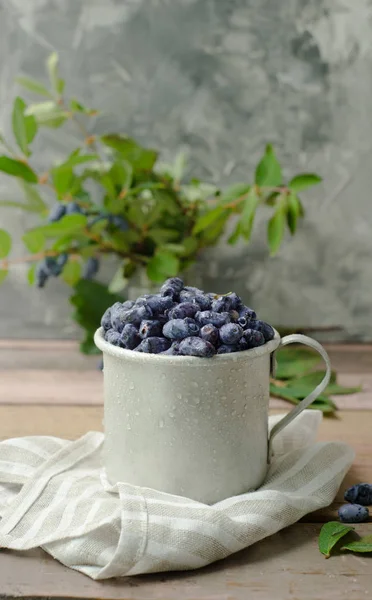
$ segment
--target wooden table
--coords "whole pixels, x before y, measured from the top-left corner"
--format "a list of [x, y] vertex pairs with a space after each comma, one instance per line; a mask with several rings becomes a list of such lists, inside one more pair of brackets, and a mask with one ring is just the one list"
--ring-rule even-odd
[[[341, 554], [327, 560], [318, 552], [317, 539], [322, 523], [336, 517], [336, 511], [342, 500], [345, 488], [358, 481], [372, 481], [372, 346], [328, 346], [334, 368], [340, 371], [340, 381], [346, 385], [363, 385], [363, 393], [338, 398], [337, 403], [341, 409], [337, 417], [325, 419], [321, 427], [320, 440], [342, 440], [349, 443], [357, 452], [355, 463], [347, 475], [333, 506], [306, 516], [302, 521], [225, 560], [195, 572], [163, 574], [116, 579], [98, 583], [79, 573], [69, 570], [40, 550], [22, 553], [0, 550], [0, 600], [18, 598], [88, 598], [146, 600], [270, 600], [364, 599], [372, 596], [372, 556]], [[17, 436], [47, 434], [73, 439], [90, 430], [100, 430], [102, 418], [102, 374], [96, 370], [97, 357], [84, 357], [78, 353], [76, 343], [70, 342], [0, 341], [0, 439]], [[372, 521], [355, 528], [361, 535], [372, 535]], [[288, 410], [288, 405], [278, 400], [272, 400], [272, 412]]]

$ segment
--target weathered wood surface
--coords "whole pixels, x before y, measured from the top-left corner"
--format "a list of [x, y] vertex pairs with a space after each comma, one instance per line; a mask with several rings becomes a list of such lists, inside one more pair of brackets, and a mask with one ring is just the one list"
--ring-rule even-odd
[[[70, 598], [79, 599], [88, 598], [124, 600], [327, 600], [361, 600], [372, 596], [371, 558], [346, 554], [325, 559], [318, 551], [317, 540], [321, 525], [300, 523], [288, 528], [223, 561], [197, 571], [132, 577], [96, 582], [81, 574], [70, 570], [53, 560], [41, 550], [19, 553], [4, 551], [0, 552], [0, 599], [21, 598]], [[372, 524], [355, 527], [360, 535], [372, 534]]]
[[[72, 341], [0, 340], [0, 404], [41, 404], [102, 405], [102, 374], [97, 369], [99, 356], [84, 356], [79, 352], [77, 343]], [[357, 394], [335, 397], [338, 408], [358, 410], [372, 409], [372, 345], [339, 345], [333, 344], [327, 346], [333, 367], [339, 372], [339, 383], [351, 387], [362, 386], [363, 391]], [[285, 408], [289, 406], [286, 402], [274, 398], [271, 402], [274, 408]]]
[[[364, 382], [364, 392], [348, 399], [345, 410], [340, 410], [337, 418], [324, 419], [319, 436], [321, 440], [343, 440], [356, 450], [356, 458], [332, 506], [307, 516], [299, 523], [222, 562], [196, 572], [164, 574], [98, 582], [64, 567], [40, 550], [23, 553], [0, 551], [0, 600], [18, 598], [88, 598], [146, 600], [263, 600], [275, 598], [288, 600], [359, 599], [372, 597], [372, 556], [343, 554], [325, 560], [317, 549], [317, 539], [322, 522], [335, 518], [337, 509], [342, 501], [344, 489], [358, 481], [372, 481], [372, 410], [365, 410], [372, 405], [372, 346], [330, 346], [329, 350], [334, 366], [341, 372], [339, 380], [349, 386]], [[66, 342], [0, 341], [0, 439], [19, 436], [48, 434], [73, 439], [88, 431], [102, 429], [102, 374], [96, 371], [97, 357], [83, 357], [77, 353], [75, 342]], [[372, 534], [372, 522], [356, 527], [361, 535]], [[276, 403], [271, 412], [282, 412]], [[291, 407], [283, 403], [287, 410]]]

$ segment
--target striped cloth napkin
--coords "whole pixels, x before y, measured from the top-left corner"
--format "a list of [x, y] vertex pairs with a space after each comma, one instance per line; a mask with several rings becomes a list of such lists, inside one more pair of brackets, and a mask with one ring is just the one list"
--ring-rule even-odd
[[[329, 505], [334, 498], [345, 474], [353, 461], [354, 453], [348, 446], [341, 442], [315, 443], [321, 415], [318, 411], [305, 411], [276, 438], [274, 444], [275, 455], [264, 484], [259, 490], [230, 498], [209, 506], [193, 500], [123, 483], [111, 487], [106, 480], [101, 463], [103, 433], [90, 432], [73, 442], [53, 437], [29, 437], [10, 439], [0, 443], [0, 547], [17, 550], [41, 547], [63, 564], [96, 579], [163, 571], [197, 569], [247, 547], [297, 521], [307, 513]], [[281, 417], [273, 417], [268, 424], [272, 427]]]

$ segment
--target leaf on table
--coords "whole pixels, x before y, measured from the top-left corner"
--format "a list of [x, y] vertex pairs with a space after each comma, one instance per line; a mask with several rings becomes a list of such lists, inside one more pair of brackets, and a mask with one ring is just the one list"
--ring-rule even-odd
[[327, 558], [329, 559], [332, 548], [336, 545], [339, 540], [355, 528], [343, 524], [337, 521], [331, 521], [324, 524], [321, 529], [318, 541], [318, 546], [321, 553]]
[[0, 259], [6, 258], [9, 254], [11, 250], [12, 244], [12, 239], [10, 235], [6, 230], [2, 229], [0, 229]]
[[277, 379], [290, 379], [294, 377], [298, 377], [307, 373], [320, 363], [320, 358], [316, 355], [312, 355], [300, 357], [289, 360], [283, 360], [280, 355], [281, 355], [281, 351], [277, 353], [277, 366], [276, 375]]
[[341, 550], [348, 550], [354, 552], [360, 553], [367, 552], [372, 552], [372, 535], [370, 535], [349, 543], [342, 546]]

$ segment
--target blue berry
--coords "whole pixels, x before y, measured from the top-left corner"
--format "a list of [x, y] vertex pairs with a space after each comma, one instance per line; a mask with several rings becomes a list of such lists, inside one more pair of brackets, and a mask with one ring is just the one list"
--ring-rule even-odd
[[120, 346], [121, 344], [120, 334], [116, 331], [113, 329], [109, 329], [109, 330], [105, 332], [105, 340], [111, 344], [116, 346]]
[[101, 319], [101, 326], [105, 329], [103, 330], [108, 331], [111, 327], [111, 312], [115, 305], [112, 307], [107, 308]]
[[66, 207], [66, 213], [67, 215], [76, 214], [81, 214], [84, 212], [83, 211], [79, 205], [75, 202], [69, 202]]
[[150, 337], [154, 337], [161, 336], [162, 332], [162, 324], [157, 320], [143, 320], [140, 325], [139, 329], [139, 333], [142, 339]]
[[49, 214], [48, 221], [50, 223], [59, 221], [66, 213], [66, 209], [65, 205], [61, 204], [58, 204], [52, 208]]
[[160, 337], [150, 337], [141, 341], [141, 342], [135, 349], [136, 351], [146, 353], [154, 354], [158, 354], [168, 350], [172, 343], [167, 339]]
[[369, 517], [369, 511], [367, 507], [357, 504], [345, 504], [339, 508], [338, 512], [339, 520], [345, 523], [359, 523], [367, 521]]
[[197, 323], [193, 319], [189, 318], [182, 319], [173, 319], [167, 322], [163, 327], [163, 335], [168, 338], [174, 340], [179, 340], [183, 339], [187, 337], [194, 336], [198, 335], [200, 329]]
[[229, 314], [225, 312], [223, 313], [219, 313], [212, 311], [202, 311], [195, 314], [195, 320], [202, 326], [208, 324], [212, 324], [216, 326], [216, 327], [220, 327], [225, 324], [230, 322], [231, 318]]
[[345, 491], [344, 497], [346, 501], [359, 504], [365, 506], [372, 505], [372, 484], [365, 483], [361, 483], [352, 486]]
[[260, 332], [252, 329], [248, 329], [244, 331], [243, 336], [247, 343], [248, 344], [247, 349], [258, 347], [265, 344], [265, 340], [263, 334]]
[[82, 275], [83, 279], [89, 280], [93, 278], [97, 273], [99, 269], [99, 264], [100, 266], [99, 260], [95, 257], [89, 257], [84, 266], [83, 273]]
[[146, 306], [135, 307], [129, 310], [125, 310], [121, 305], [117, 310], [113, 310], [111, 316], [112, 327], [120, 333], [123, 329], [124, 325], [128, 323], [139, 326], [142, 320], [152, 319], [153, 314], [150, 308]]
[[169, 310], [176, 305], [171, 296], [167, 296], [152, 295], [146, 299], [146, 305], [153, 311], [154, 315], [160, 314], [166, 312], [164, 311]]
[[249, 349], [250, 347], [247, 341], [244, 336], [240, 339], [236, 345], [237, 350], [235, 351], [243, 351]]
[[243, 307], [243, 303], [240, 297], [236, 293], [232, 292], [233, 293], [229, 293], [228, 296], [230, 298], [231, 304], [231, 309], [238, 311]]
[[42, 263], [39, 263], [36, 269], [36, 284], [38, 288], [43, 288], [48, 279], [50, 275], [50, 272], [46, 265], [44, 261], [40, 262]]
[[136, 327], [132, 324], [129, 323], [124, 326], [120, 335], [120, 343], [124, 348], [132, 350], [138, 346], [141, 342], [141, 338]]
[[217, 350], [217, 354], [221, 354], [237, 352], [240, 349], [236, 346], [232, 345], [221, 344]]
[[[128, 230], [129, 228], [128, 222], [125, 219], [119, 215], [110, 215], [108, 218], [110, 224], [117, 228], [121, 231], [124, 232]], [[106, 216], [102, 217], [105, 218], [105, 217]]]
[[232, 322], [238, 322], [239, 318], [240, 318], [239, 315], [238, 311], [234, 309], [232, 309], [228, 311]]
[[134, 307], [134, 302], [130, 300], [129, 300], [122, 302], [122, 307], [127, 310], [129, 310]]
[[172, 290], [175, 292], [180, 293], [184, 286], [184, 284], [183, 280], [177, 277], [173, 277], [166, 280], [160, 289], [160, 292], [163, 296], [172, 295]]
[[204, 292], [204, 291], [196, 287], [190, 286], [184, 286], [184, 289], [188, 292], [190, 292], [194, 294], [195, 295], [202, 294], [203, 296]]
[[197, 294], [192, 298], [191, 303], [195, 304], [195, 306], [200, 307], [201, 312], [202, 311], [208, 310], [211, 308], [212, 304], [210, 298], [203, 294]]
[[182, 355], [201, 357], [205, 357], [208, 358], [213, 356], [216, 352], [215, 347], [210, 343], [198, 337], [188, 337], [183, 339], [179, 347], [179, 353]]
[[241, 306], [238, 311], [241, 318], [244, 318], [249, 321], [250, 320], [256, 319], [256, 314], [254, 310], [246, 306]]
[[179, 354], [179, 350], [180, 342], [178, 341], [174, 341], [171, 345], [169, 349], [162, 352], [161, 353], [161, 354], [174, 356], [178, 356]]
[[252, 329], [259, 331], [263, 334], [265, 341], [265, 342], [269, 341], [274, 338], [275, 334], [275, 332], [273, 328], [267, 323], [263, 321], [259, 320], [253, 320], [249, 322], [249, 328]]
[[200, 330], [200, 337], [206, 341], [216, 346], [219, 338], [219, 332], [218, 328], [211, 324], [208, 324], [203, 326]]
[[222, 343], [232, 345], [236, 344], [239, 341], [243, 334], [243, 330], [239, 324], [233, 323], [229, 323], [222, 326], [219, 331], [219, 335]]
[[212, 310], [216, 312], [229, 312], [232, 308], [232, 304], [233, 304], [232, 300], [229, 295], [225, 295], [227, 296], [221, 296], [214, 300], [213, 299], [212, 306]]
[[166, 313], [169, 319], [175, 319], [188, 317], [193, 318], [198, 311], [200, 311], [200, 308], [198, 304], [188, 302], [184, 302], [186, 303], [181, 303], [175, 306], [174, 308], [170, 309], [168, 313]]

